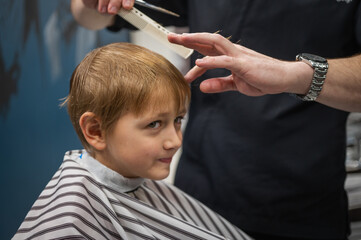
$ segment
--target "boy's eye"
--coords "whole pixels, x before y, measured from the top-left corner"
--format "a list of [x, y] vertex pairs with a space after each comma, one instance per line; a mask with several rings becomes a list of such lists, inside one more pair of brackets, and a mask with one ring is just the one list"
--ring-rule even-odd
[[183, 119], [183, 118], [184, 117], [180, 116], [176, 118], [175, 121], [176, 124], [181, 124]]
[[151, 123], [147, 126], [151, 128], [156, 128], [160, 127], [160, 121], [155, 121]]

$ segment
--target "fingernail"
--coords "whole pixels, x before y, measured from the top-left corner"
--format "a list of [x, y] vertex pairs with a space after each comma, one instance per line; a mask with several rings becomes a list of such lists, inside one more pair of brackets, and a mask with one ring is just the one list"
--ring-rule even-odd
[[130, 0], [126, 0], [123, 4], [124, 7], [130, 7], [131, 3], [131, 1]]
[[114, 6], [112, 6], [109, 11], [110, 13], [114, 13], [114, 14], [118, 12], [118, 9]]
[[107, 8], [105, 7], [107, 6], [102, 6], [100, 10], [102, 14], [103, 13], [106, 13]]

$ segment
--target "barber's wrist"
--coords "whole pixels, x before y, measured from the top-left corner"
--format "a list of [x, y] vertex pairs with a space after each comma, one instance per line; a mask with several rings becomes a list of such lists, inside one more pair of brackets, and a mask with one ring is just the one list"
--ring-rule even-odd
[[292, 62], [289, 70], [290, 76], [290, 84], [289, 93], [302, 95], [306, 95], [311, 85], [313, 74], [314, 71], [312, 67], [305, 63], [300, 61], [294, 61], [296, 62]]

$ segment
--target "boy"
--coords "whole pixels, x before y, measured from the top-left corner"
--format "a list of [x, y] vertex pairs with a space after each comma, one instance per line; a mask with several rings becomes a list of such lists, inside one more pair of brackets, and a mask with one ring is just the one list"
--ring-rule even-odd
[[144, 48], [128, 43], [114, 43], [95, 50], [88, 54], [75, 70], [71, 79], [69, 94], [65, 101], [73, 125], [85, 149], [77, 151], [70, 151], [65, 154], [63, 163], [33, 206], [13, 239], [174, 239], [249, 239], [244, 233], [198, 202], [173, 186], [157, 180], [167, 177], [172, 157], [182, 144], [181, 122], [186, 112], [190, 99], [190, 89], [180, 72], [163, 57]]

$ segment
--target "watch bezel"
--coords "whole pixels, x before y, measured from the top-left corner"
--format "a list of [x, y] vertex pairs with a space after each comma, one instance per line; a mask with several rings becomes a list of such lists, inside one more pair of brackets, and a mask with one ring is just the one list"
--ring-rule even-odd
[[327, 60], [324, 58], [320, 56], [308, 53], [302, 53], [297, 56], [304, 58], [302, 59], [313, 61], [317, 63], [323, 63], [321, 64], [327, 63]]

